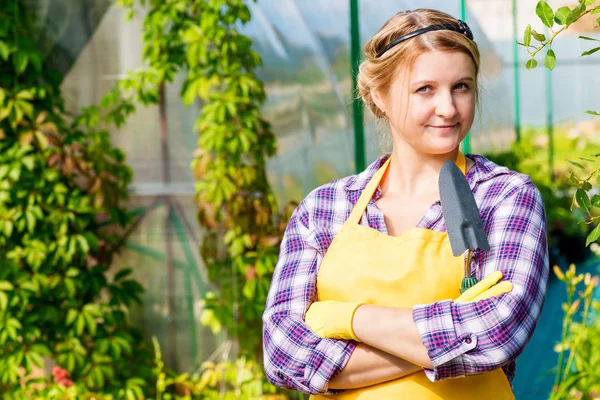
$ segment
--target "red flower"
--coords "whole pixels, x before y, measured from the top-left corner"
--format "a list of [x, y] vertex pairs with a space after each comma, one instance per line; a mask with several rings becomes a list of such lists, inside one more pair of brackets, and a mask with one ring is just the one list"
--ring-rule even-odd
[[73, 382], [70, 379], [69, 372], [64, 369], [60, 367], [56, 366], [52, 368], [52, 374], [55, 382], [60, 385], [64, 387], [69, 387], [73, 386]]

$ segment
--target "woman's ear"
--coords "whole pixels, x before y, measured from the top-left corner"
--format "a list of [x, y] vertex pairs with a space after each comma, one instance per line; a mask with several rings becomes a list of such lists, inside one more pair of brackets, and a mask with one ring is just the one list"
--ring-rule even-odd
[[387, 112], [384, 99], [382, 94], [377, 90], [372, 90], [371, 92], [371, 96], [373, 101], [377, 107], [381, 110], [381, 112], [385, 115]]

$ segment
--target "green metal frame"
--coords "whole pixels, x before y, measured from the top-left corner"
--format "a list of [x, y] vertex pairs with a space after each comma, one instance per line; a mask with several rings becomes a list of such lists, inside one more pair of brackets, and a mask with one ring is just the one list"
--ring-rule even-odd
[[361, 53], [360, 49], [361, 45], [360, 36], [359, 11], [358, 0], [350, 0], [350, 13], [351, 57], [352, 93], [353, 124], [354, 132], [354, 149], [355, 167], [356, 173], [362, 172], [366, 167], [366, 160], [364, 140], [364, 115], [362, 102], [354, 97], [357, 92], [357, 80], [358, 70], [361, 59]]
[[[471, 135], [472, 134], [468, 133], [463, 141], [463, 153], [467, 154], [472, 152], [471, 145]], [[467, 22], [466, 4], [466, 0], [461, 0], [460, 5], [460, 19], [466, 22]]]
[[516, 141], [519, 142], [521, 138], [521, 129], [520, 106], [520, 83], [519, 79], [520, 75], [519, 66], [519, 57], [517, 41], [518, 40], [517, 23], [517, 0], [512, 0], [513, 28], [513, 64], [514, 86], [514, 103], [515, 123], [514, 127], [515, 129]]
[[[546, 126], [548, 138], [548, 150], [549, 154], [548, 156], [549, 170], [551, 179], [553, 174], [554, 168], [554, 140], [553, 117], [553, 84], [551, 72], [548, 68], [544, 68], [545, 77], [546, 95]], [[546, 35], [549, 36], [550, 32], [548, 28], [546, 28]]]

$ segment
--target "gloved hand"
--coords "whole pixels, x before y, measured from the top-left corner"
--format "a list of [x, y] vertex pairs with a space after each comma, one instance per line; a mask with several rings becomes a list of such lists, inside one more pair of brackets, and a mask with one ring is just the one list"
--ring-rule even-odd
[[503, 275], [502, 275], [501, 271], [496, 271], [486, 276], [483, 280], [482, 280], [467, 290], [454, 300], [455, 303], [462, 303], [473, 302], [489, 298], [498, 296], [504, 293], [512, 292], [512, 283], [508, 281], [503, 281], [499, 282]]
[[366, 303], [360, 302], [319, 301], [312, 303], [305, 316], [305, 322], [310, 329], [322, 338], [326, 338], [350, 340], [359, 341], [353, 332], [352, 325], [353, 317], [356, 310], [359, 306]]
[[[359, 341], [355, 335], [352, 328], [352, 322], [355, 311], [361, 305], [367, 303], [359, 302], [342, 302], [329, 300], [327, 301], [320, 301], [312, 303], [305, 316], [305, 322], [310, 329], [322, 338], [338, 339]], [[495, 271], [459, 296], [455, 301], [457, 303], [464, 303], [477, 301], [496, 296], [512, 291], [512, 284], [508, 281], [503, 281], [499, 282], [503, 274], [499, 271]]]

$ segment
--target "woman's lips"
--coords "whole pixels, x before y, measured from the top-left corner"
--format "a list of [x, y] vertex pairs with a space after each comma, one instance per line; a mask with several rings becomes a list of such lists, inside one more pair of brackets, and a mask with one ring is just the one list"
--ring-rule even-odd
[[431, 125], [428, 127], [433, 128], [437, 131], [443, 133], [449, 133], [453, 131], [457, 126], [457, 124], [453, 124], [455, 125], [441, 125], [435, 126]]

